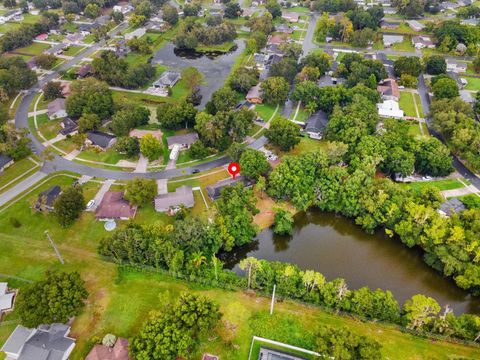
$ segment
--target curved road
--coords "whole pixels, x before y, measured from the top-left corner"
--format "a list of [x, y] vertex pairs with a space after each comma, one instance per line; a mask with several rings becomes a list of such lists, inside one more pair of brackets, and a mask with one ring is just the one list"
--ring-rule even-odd
[[[75, 172], [82, 175], [119, 180], [126, 180], [131, 179], [140, 175], [147, 178], [166, 179], [192, 174], [194, 169], [202, 172], [209, 170], [228, 164], [231, 161], [226, 157], [221, 158], [203, 163], [198, 165], [155, 172], [139, 173], [104, 169], [85, 165], [72, 161], [67, 160], [60, 156], [55, 155], [53, 161], [47, 161], [42, 168], [42, 172], [49, 173], [62, 170]], [[64, 63], [55, 71], [41, 79], [37, 84], [27, 91], [25, 96], [21, 100], [15, 115], [15, 124], [17, 128], [25, 128], [29, 129], [28, 120], [28, 114], [30, 105], [34, 99], [36, 94], [40, 91], [47, 82], [58, 78], [60, 71], [69, 69], [76, 64], [100, 49], [105, 44], [105, 40], [95, 44]], [[42, 153], [45, 147], [30, 131], [29, 136], [32, 141], [34, 151], [38, 154]], [[266, 144], [267, 139], [263, 136], [248, 145], [249, 147], [257, 149]], [[128, 27], [127, 23], [123, 23], [109, 33], [112, 37]]]

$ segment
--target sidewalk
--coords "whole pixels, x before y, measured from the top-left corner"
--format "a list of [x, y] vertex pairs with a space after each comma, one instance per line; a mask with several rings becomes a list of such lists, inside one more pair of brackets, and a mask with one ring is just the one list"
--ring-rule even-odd
[[143, 154], [140, 154], [140, 157], [135, 168], [134, 173], [145, 173], [147, 172], [148, 160]]
[[47, 174], [40, 171], [38, 171], [22, 181], [11, 188], [0, 194], [0, 207], [12, 200], [23, 192], [27, 190], [41, 180], [47, 176]]
[[456, 189], [440, 191], [445, 198], [456, 197], [464, 196], [466, 195], [478, 193], [480, 191], [473, 185], [468, 185], [468, 186], [462, 188]]

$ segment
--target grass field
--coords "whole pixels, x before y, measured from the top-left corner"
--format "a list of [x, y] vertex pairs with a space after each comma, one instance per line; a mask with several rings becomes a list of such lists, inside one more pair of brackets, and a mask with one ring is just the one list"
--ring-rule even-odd
[[[192, 359], [198, 359], [204, 351], [218, 355], [221, 359], [245, 360], [248, 356], [252, 335], [260, 336], [302, 347], [312, 346], [313, 332], [318, 324], [326, 324], [334, 326], [345, 326], [355, 333], [372, 337], [382, 343], [384, 357], [392, 359], [420, 359], [479, 358], [480, 349], [417, 337], [402, 332], [394, 326], [362, 322], [358, 320], [329, 313], [316, 308], [289, 301], [277, 302], [273, 316], [268, 315], [270, 299], [239, 291], [229, 291], [202, 286], [197, 283], [181, 281], [160, 273], [132, 271], [118, 273], [115, 265], [101, 259], [96, 252], [99, 240], [106, 235], [101, 222], [97, 222], [92, 213], [84, 213], [77, 223], [66, 229], [59, 227], [53, 216], [34, 212], [29, 208], [39, 193], [53, 185], [68, 186], [75, 180], [65, 176], [50, 179], [33, 192], [2, 213], [0, 217], [0, 253], [10, 255], [0, 257], [0, 273], [8, 275], [2, 279], [21, 289], [27, 282], [11, 280], [8, 276], [16, 276], [29, 280], [37, 280], [43, 277], [46, 270], [61, 269], [67, 271], [79, 271], [87, 286], [89, 294], [85, 310], [74, 320], [71, 336], [77, 339], [77, 345], [71, 357], [72, 360], [84, 359], [91, 346], [89, 340], [94, 336], [101, 336], [110, 333], [129, 338], [137, 334], [152, 310], [161, 310], [165, 299], [176, 299], [181, 293], [186, 291], [207, 296], [219, 304], [223, 317], [221, 324], [201, 341], [199, 350], [192, 354]], [[151, 207], [140, 209], [136, 221], [171, 223], [172, 219], [162, 214], [155, 213]], [[0, 346], [4, 342], [19, 321], [15, 311], [6, 316], [4, 325], [0, 327]], [[61, 266], [44, 234], [45, 229], [49, 231], [65, 261], [65, 265]], [[85, 198], [91, 199], [101, 184], [88, 182], [84, 187]], [[229, 175], [224, 172], [195, 180], [200, 185]], [[12, 228], [10, 221], [13, 215], [22, 225], [18, 228]], [[231, 339], [231, 344], [225, 342], [226, 337]]]
[[400, 94], [399, 104], [400, 108], [404, 111], [406, 117], [417, 117], [417, 114], [414, 101], [413, 94], [409, 92], [403, 91], [401, 91]]
[[[255, 109], [253, 109], [257, 112], [258, 116], [262, 118], [265, 122], [269, 120], [273, 115], [275, 112], [276, 106], [273, 106], [265, 104], [260, 104], [262, 105], [255, 105]], [[277, 112], [278, 116], [281, 112], [281, 108], [279, 108]]]
[[465, 78], [468, 82], [466, 86], [465, 87], [466, 90], [469, 90], [480, 91], [480, 78], [469, 77], [465, 77]]
[[407, 51], [411, 52], [415, 51], [415, 49], [412, 44], [409, 36], [405, 36], [404, 41], [400, 43], [393, 44], [391, 48], [394, 50], [403, 51]]
[[[47, 114], [40, 114], [42, 115], [37, 115], [37, 121], [38, 131], [48, 140], [55, 138], [58, 134], [61, 129], [61, 125], [60, 125], [63, 119], [59, 119], [51, 120], [48, 118]], [[31, 118], [32, 120], [31, 121], [33, 125], [33, 118]]]
[[16, 162], [12, 165], [3, 171], [0, 175], [0, 192], [3, 192], [10, 188], [21, 180], [33, 173], [34, 169], [40, 167], [28, 158], [26, 158]]
[[411, 189], [420, 190], [429, 187], [436, 187], [441, 191], [446, 190], [450, 190], [464, 187], [465, 185], [457, 179], [443, 179], [445, 180], [428, 181], [414, 182], [406, 184], [401, 184], [402, 187], [413, 188]]
[[[77, 158], [81, 159], [110, 164], [117, 164], [121, 160], [129, 160], [124, 155], [120, 154], [113, 149], [109, 149], [105, 151], [97, 151], [94, 149], [88, 149], [83, 151], [79, 154]], [[136, 159], [132, 159], [133, 162]]]
[[63, 52], [63, 55], [68, 56], [74, 56], [78, 54], [84, 47], [78, 46], [71, 45], [73, 46], [69, 46], [69, 48]]
[[40, 43], [32, 43], [31, 45], [24, 47], [18, 48], [13, 51], [16, 54], [25, 54], [35, 56], [42, 54], [44, 50], [48, 49], [51, 45]]
[[415, 93], [414, 96], [419, 114], [420, 118], [424, 118], [425, 116], [423, 112], [423, 109], [421, 101], [419, 94]]

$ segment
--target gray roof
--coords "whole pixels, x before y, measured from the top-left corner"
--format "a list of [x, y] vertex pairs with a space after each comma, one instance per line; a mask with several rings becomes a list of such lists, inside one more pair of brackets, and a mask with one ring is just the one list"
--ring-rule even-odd
[[172, 87], [173, 86], [179, 81], [181, 76], [179, 72], [173, 71], [165, 71], [160, 77], [154, 84], [154, 86], [168, 86]]
[[57, 98], [49, 103], [48, 106], [48, 114], [49, 116], [53, 115], [59, 111], [61, 111], [66, 110], [65, 99], [61, 98]]
[[13, 159], [9, 156], [8, 155], [0, 154], [0, 168], [2, 168], [6, 165], [10, 163]]
[[194, 199], [192, 187], [188, 186], [182, 186], [177, 188], [175, 192], [163, 194], [157, 196], [154, 201], [155, 205], [155, 209], [158, 211], [166, 211], [171, 208], [183, 205], [188, 208], [194, 207]]
[[245, 187], [250, 187], [253, 183], [249, 180], [242, 176], [237, 176], [234, 180], [233, 178], [229, 179], [223, 180], [211, 185], [206, 186], [206, 189], [209, 196], [212, 200], [214, 200], [220, 197], [222, 189], [229, 186], [233, 186], [240, 183], [243, 183]]
[[319, 110], [311, 115], [306, 124], [305, 129], [308, 132], [313, 132], [318, 133], [323, 131], [327, 125], [328, 121], [328, 118], [326, 113], [321, 110]]
[[7, 293], [7, 289], [8, 287], [6, 282], [0, 282], [0, 312], [4, 310], [8, 310], [12, 308], [14, 295], [14, 292], [11, 292]]
[[[49, 207], [53, 207], [53, 205], [57, 197], [60, 195], [61, 191], [61, 187], [57, 185], [55, 185], [48, 189], [38, 195], [37, 204], [38, 207], [42, 204]], [[44, 199], [43, 203], [42, 199]]]
[[111, 144], [112, 140], [116, 138], [114, 135], [109, 134], [97, 131], [91, 131], [87, 133], [87, 137], [92, 143], [93, 144], [100, 147], [104, 149], [107, 149]]
[[45, 53], [50, 54], [54, 54], [61, 50], [63, 50], [68, 47], [68, 45], [63, 43], [59, 43], [55, 45], [54, 45], [50, 48], [44, 51]]
[[75, 340], [67, 337], [71, 327], [61, 324], [52, 324], [50, 325], [44, 325], [40, 326], [36, 329], [30, 329], [19, 325], [10, 336], [4, 345], [1, 350], [7, 352], [19, 355], [18, 360], [61, 360], [66, 356], [68, 356], [69, 352], [75, 344]]
[[169, 147], [176, 144], [189, 146], [199, 139], [198, 134], [195, 132], [191, 132], [193, 133], [189, 133], [181, 135], [172, 136], [167, 138], [167, 143]]
[[440, 206], [440, 210], [449, 216], [455, 214], [453, 213], [458, 213], [466, 209], [465, 205], [457, 198], [453, 198], [446, 201]]

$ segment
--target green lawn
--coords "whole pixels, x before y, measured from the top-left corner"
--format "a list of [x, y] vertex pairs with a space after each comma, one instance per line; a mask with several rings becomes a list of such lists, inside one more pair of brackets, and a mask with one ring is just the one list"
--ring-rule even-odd
[[120, 154], [113, 149], [109, 149], [105, 151], [98, 151], [94, 149], [88, 149], [83, 151], [79, 154], [77, 158], [87, 160], [106, 163], [107, 164], [111, 164], [115, 165], [121, 160], [128, 160], [124, 155]]
[[51, 45], [40, 43], [32, 43], [31, 45], [24, 47], [18, 48], [14, 50], [14, 53], [19, 54], [25, 54], [35, 56], [40, 55], [44, 50], [48, 49]]
[[[40, 114], [42, 115], [37, 115], [37, 121], [38, 131], [48, 140], [55, 138], [58, 134], [61, 129], [61, 125], [62, 119], [60, 119], [50, 120], [47, 115], [48, 114]], [[32, 119], [32, 124], [33, 122], [33, 117]]]
[[[3, 171], [0, 175], [0, 192], [4, 192], [15, 184], [22, 179], [32, 174], [34, 169], [40, 167], [28, 158], [26, 158], [21, 160], [17, 161], [12, 165]], [[12, 181], [16, 179], [18, 181]]]
[[[404, 333], [394, 326], [362, 322], [353, 318], [329, 313], [312, 306], [306, 306], [290, 301], [276, 302], [274, 316], [267, 315], [271, 299], [240, 291], [229, 291], [203, 286], [196, 282], [181, 281], [161, 273], [129, 270], [118, 273], [115, 265], [105, 261], [98, 256], [96, 250], [100, 239], [107, 234], [103, 228], [103, 223], [95, 221], [93, 213], [84, 213], [74, 225], [68, 228], [61, 228], [53, 215], [33, 212], [30, 207], [40, 192], [54, 185], [69, 186], [75, 179], [63, 176], [50, 179], [6, 210], [0, 215], [0, 253], [9, 255], [0, 257], [0, 273], [8, 275], [1, 280], [6, 280], [21, 290], [26, 283], [12, 280], [9, 275], [35, 280], [41, 279], [47, 270], [79, 271], [89, 291], [89, 296], [84, 312], [73, 321], [71, 336], [77, 340], [71, 360], [84, 359], [91, 346], [89, 340], [94, 336], [102, 336], [108, 333], [130, 338], [138, 333], [152, 310], [160, 310], [165, 298], [175, 300], [181, 293], [186, 291], [206, 296], [219, 303], [224, 323], [201, 339], [199, 350], [191, 354], [191, 359], [199, 359], [204, 352], [219, 355], [221, 359], [244, 360], [248, 357], [252, 336], [256, 335], [282, 341], [287, 337], [290, 344], [298, 346], [313, 346], [312, 335], [317, 325], [345, 326], [355, 333], [371, 337], [382, 343], [384, 358], [397, 359], [420, 359], [479, 358], [480, 349], [423, 338]], [[168, 225], [173, 219], [153, 211], [152, 205], [140, 209], [134, 222], [160, 222]], [[0, 326], [0, 346], [5, 341], [18, 322], [18, 314], [14, 311], [7, 315], [5, 325]], [[61, 266], [44, 234], [45, 229], [49, 231], [66, 264]], [[85, 199], [91, 199], [99, 188], [99, 183], [87, 183], [84, 187]], [[229, 177], [224, 171], [213, 175], [208, 180], [215, 181], [221, 177]], [[15, 217], [22, 225], [18, 228], [12, 228], [10, 217]], [[195, 180], [203, 187], [206, 179]], [[118, 226], [123, 227], [126, 222], [119, 222]], [[226, 326], [234, 331], [227, 331]]]
[[467, 85], [465, 87], [466, 90], [469, 90], [480, 91], [480, 78], [461, 76], [463, 77], [468, 81]]
[[392, 47], [393, 50], [404, 51], [412, 52], [416, 50], [415, 49], [412, 44], [411, 41], [410, 37], [406, 36], [404, 39], [404, 41], [400, 43], [393, 44]]
[[411, 188], [416, 190], [420, 190], [429, 187], [436, 187], [441, 191], [446, 190], [450, 190], [465, 187], [459, 180], [455, 179], [443, 179], [445, 180], [428, 181], [414, 182], [406, 184], [401, 184], [401, 186]]
[[416, 103], [420, 118], [424, 118], [425, 117], [423, 111], [423, 109], [421, 101], [419, 94], [415, 93], [414, 95], [416, 102]]
[[84, 47], [79, 46], [75, 46], [73, 45], [71, 46], [63, 52], [63, 55], [68, 56], [74, 56], [78, 54]]
[[400, 98], [399, 103], [400, 107], [404, 112], [406, 117], [417, 117], [417, 114], [415, 109], [415, 105], [412, 93], [408, 92], [401, 91], [400, 94]]
[[299, 40], [305, 36], [306, 32], [301, 30], [296, 30], [291, 34], [291, 38], [295, 40]]
[[[265, 104], [258, 104], [260, 105], [255, 105], [255, 110], [257, 113], [265, 122], [270, 120], [270, 119], [273, 115], [275, 112], [276, 106], [273, 106]], [[279, 108], [278, 112], [277, 110], [277, 114], [278, 116], [281, 112], [281, 108]]]
[[53, 145], [68, 154], [69, 153], [76, 149], [76, 145], [74, 143], [71, 138], [67, 137], [67, 138], [58, 142], [57, 142], [54, 144]]
[[38, 22], [41, 18], [41, 16], [39, 15], [34, 15], [29, 13], [25, 13], [23, 14], [22, 14], [24, 19], [23, 19], [21, 23], [24, 24], [34, 24]]

